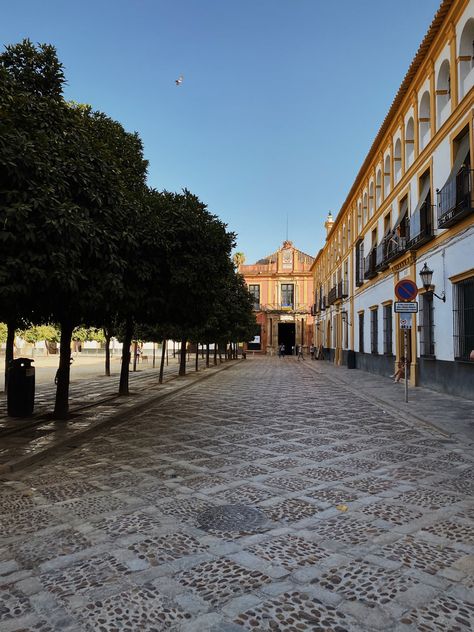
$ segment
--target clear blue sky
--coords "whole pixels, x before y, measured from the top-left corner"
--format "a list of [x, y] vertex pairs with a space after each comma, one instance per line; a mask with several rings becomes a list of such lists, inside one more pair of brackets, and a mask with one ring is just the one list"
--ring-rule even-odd
[[[25, 38], [55, 44], [69, 80], [65, 97], [94, 106], [141, 134], [150, 163], [149, 182], [155, 188], [173, 190], [189, 187], [238, 234], [238, 249], [245, 252], [248, 264], [276, 249], [285, 237], [287, 213], [289, 218], [289, 236], [299, 248], [314, 256], [324, 240], [323, 223], [329, 209], [336, 213], [344, 199], [439, 4], [439, 0], [338, 0], [105, 0], [1, 0], [0, 43], [13, 43]], [[177, 88], [173, 80], [184, 74], [184, 83]]]

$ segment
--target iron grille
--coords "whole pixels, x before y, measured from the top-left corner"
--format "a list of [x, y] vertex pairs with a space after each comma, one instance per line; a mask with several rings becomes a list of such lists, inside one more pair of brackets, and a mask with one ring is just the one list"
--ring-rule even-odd
[[364, 353], [364, 313], [360, 313], [359, 316], [359, 351], [360, 353]]
[[371, 354], [378, 354], [378, 308], [371, 310]]
[[421, 326], [420, 337], [420, 356], [435, 356], [434, 331], [434, 312], [433, 295], [430, 293], [426, 293], [421, 296], [421, 300], [419, 302], [419, 318]]
[[387, 355], [392, 355], [392, 333], [393, 327], [392, 304], [388, 305], [385, 305], [383, 309], [383, 353]]
[[469, 360], [471, 352], [474, 350], [474, 277], [470, 277], [454, 285], [454, 300], [453, 304], [454, 326], [454, 336], [455, 358], [461, 360]]

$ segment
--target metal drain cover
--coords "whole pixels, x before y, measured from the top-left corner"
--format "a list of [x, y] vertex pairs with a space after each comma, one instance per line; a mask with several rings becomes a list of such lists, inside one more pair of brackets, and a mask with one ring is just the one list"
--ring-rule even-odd
[[197, 521], [199, 526], [205, 530], [212, 530], [230, 532], [251, 531], [261, 526], [268, 521], [264, 513], [256, 509], [242, 504], [230, 504], [228, 505], [216, 506], [201, 513], [198, 517]]

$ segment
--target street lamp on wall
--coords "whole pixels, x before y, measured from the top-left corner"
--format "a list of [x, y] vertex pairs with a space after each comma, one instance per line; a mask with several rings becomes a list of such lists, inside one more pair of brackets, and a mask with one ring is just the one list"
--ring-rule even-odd
[[431, 293], [439, 299], [445, 303], [446, 299], [444, 290], [440, 296], [435, 293], [433, 289], [432, 282], [433, 270], [429, 269], [425, 261], [425, 263], [419, 274], [422, 280], [423, 286], [426, 291]]

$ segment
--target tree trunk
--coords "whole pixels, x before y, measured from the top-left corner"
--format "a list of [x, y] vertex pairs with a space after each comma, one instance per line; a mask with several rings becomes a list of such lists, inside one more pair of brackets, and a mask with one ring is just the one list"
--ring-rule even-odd
[[159, 379], [159, 383], [162, 384], [163, 383], [164, 367], [165, 358], [166, 346], [166, 339], [164, 339], [162, 343], [162, 350], [160, 368]]
[[206, 368], [209, 368], [210, 362], [210, 352], [209, 343], [207, 343], [206, 346]]
[[72, 322], [64, 319], [60, 324], [61, 333], [60, 344], [60, 356], [59, 367], [57, 373], [57, 384], [55, 406], [53, 415], [54, 419], [63, 420], [67, 420], [69, 409], [69, 392], [70, 376], [71, 354], [71, 340], [74, 327]]
[[156, 357], [155, 348], [155, 342], [153, 342], [153, 370], [155, 367], [156, 362], [155, 355]]
[[218, 347], [219, 363], [222, 364], [222, 348], [220, 343], [219, 342]]
[[5, 367], [4, 388], [7, 392], [8, 380], [8, 371], [10, 362], [14, 359], [14, 341], [15, 337], [16, 321], [7, 321], [7, 336], [5, 354]]
[[199, 343], [196, 343], [196, 347], [195, 366], [195, 371], [197, 372], [199, 369]]
[[110, 377], [111, 372], [110, 363], [111, 365], [110, 349], [111, 333], [109, 329], [104, 328], [105, 344], [105, 375]]
[[213, 359], [214, 365], [217, 365], [217, 343], [214, 343], [214, 350]]
[[135, 372], [137, 371], [137, 367], [138, 347], [138, 341], [134, 341], [133, 346], [133, 372]]
[[186, 375], [186, 340], [181, 340], [180, 358], [179, 375], [179, 376], [183, 376]]
[[122, 358], [119, 391], [119, 395], [129, 395], [129, 375], [130, 353], [130, 349], [133, 333], [133, 323], [131, 320], [127, 320], [125, 328], [125, 335], [122, 350]]

